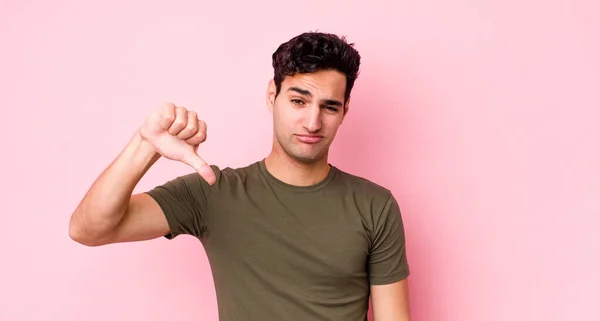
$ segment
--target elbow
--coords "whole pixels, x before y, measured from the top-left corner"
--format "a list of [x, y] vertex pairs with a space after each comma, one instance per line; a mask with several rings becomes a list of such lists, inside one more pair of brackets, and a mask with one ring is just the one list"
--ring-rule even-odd
[[71, 224], [69, 228], [69, 237], [74, 241], [77, 243], [87, 246], [94, 247], [94, 246], [98, 246], [97, 242], [94, 242], [92, 238], [88, 237], [85, 236], [87, 235], [83, 232], [76, 226], [72, 224]]
[[94, 234], [86, 230], [81, 224], [77, 222], [72, 218], [69, 225], [69, 237], [74, 241], [85, 246], [94, 247], [98, 246], [103, 245], [99, 237], [95, 237]]

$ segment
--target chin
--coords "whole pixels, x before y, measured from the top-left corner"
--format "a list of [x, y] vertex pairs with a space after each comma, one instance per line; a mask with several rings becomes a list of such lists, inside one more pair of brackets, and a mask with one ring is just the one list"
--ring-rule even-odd
[[297, 156], [292, 156], [292, 158], [301, 163], [308, 164], [312, 164], [317, 162], [320, 158], [315, 157]]
[[322, 160], [325, 155], [324, 153], [288, 153], [289, 156], [297, 161], [302, 163], [309, 164], [315, 163], [321, 160]]
[[307, 148], [307, 146], [299, 146], [292, 144], [287, 145], [283, 144], [278, 144], [279, 150], [283, 152], [288, 157], [300, 163], [309, 164], [317, 163], [323, 159], [327, 154], [327, 149], [324, 150], [323, 146], [319, 146], [313, 145]]

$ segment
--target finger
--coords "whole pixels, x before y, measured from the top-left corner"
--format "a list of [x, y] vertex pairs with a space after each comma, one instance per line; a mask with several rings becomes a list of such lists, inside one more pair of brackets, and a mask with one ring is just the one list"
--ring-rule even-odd
[[187, 111], [185, 108], [181, 107], [176, 107], [175, 110], [175, 115], [176, 113], [175, 119], [171, 125], [168, 130], [169, 134], [174, 135], [178, 135], [186, 126], [188, 121], [187, 118]]
[[216, 182], [216, 178], [215, 174], [210, 166], [199, 156], [195, 153], [190, 153], [190, 155], [184, 159], [184, 162], [196, 170], [200, 176], [204, 178], [210, 185], [214, 184]]
[[197, 133], [193, 136], [192, 137], [187, 139], [186, 142], [189, 144], [194, 146], [202, 143], [206, 140], [207, 136], [207, 126], [205, 122], [201, 120], [197, 120], [198, 128]]
[[187, 116], [187, 124], [185, 128], [176, 136], [182, 140], [186, 140], [194, 136], [198, 131], [199, 126], [198, 125], [198, 118], [196, 113], [192, 111], [188, 111]]
[[160, 110], [158, 114], [160, 119], [160, 125], [163, 129], [167, 130], [172, 124], [176, 117], [175, 108], [176, 110], [175, 105], [171, 104], [165, 104]]

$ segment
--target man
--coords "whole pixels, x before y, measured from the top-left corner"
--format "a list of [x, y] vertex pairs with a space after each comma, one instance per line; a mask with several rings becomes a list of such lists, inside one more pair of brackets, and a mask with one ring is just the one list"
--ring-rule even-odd
[[[242, 168], [221, 168], [206, 163], [197, 153], [198, 147], [206, 138], [206, 124], [192, 111], [169, 103], [152, 113], [116, 159], [97, 179], [72, 215], [69, 234], [74, 241], [90, 246], [154, 239], [160, 237], [171, 239], [181, 234], [193, 235], [201, 241], [211, 262], [221, 320], [328, 320], [351, 321], [366, 320], [370, 298], [375, 321], [409, 321], [407, 279], [409, 272], [405, 250], [404, 230], [398, 204], [389, 190], [367, 180], [342, 171], [328, 162], [329, 147], [349, 110], [350, 93], [359, 72], [360, 54], [343, 38], [323, 33], [304, 33], [281, 45], [273, 55], [274, 78], [268, 84], [266, 103], [273, 116], [273, 151], [265, 158]], [[161, 157], [182, 162], [194, 168], [195, 172], [172, 180], [145, 193], [131, 194], [144, 173]]]

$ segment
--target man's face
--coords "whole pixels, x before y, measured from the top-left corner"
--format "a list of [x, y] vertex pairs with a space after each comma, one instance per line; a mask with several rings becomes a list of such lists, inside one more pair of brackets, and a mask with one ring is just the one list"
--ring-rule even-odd
[[276, 146], [295, 160], [305, 163], [312, 163], [322, 159], [328, 155], [329, 147], [333, 141], [347, 111], [348, 103], [344, 106], [344, 96], [346, 84], [345, 75], [339, 72], [329, 70], [306, 74], [298, 74], [286, 77], [282, 83], [280, 93], [275, 97], [276, 90], [274, 82], [270, 82], [267, 94], [267, 104], [273, 114], [275, 142]]

